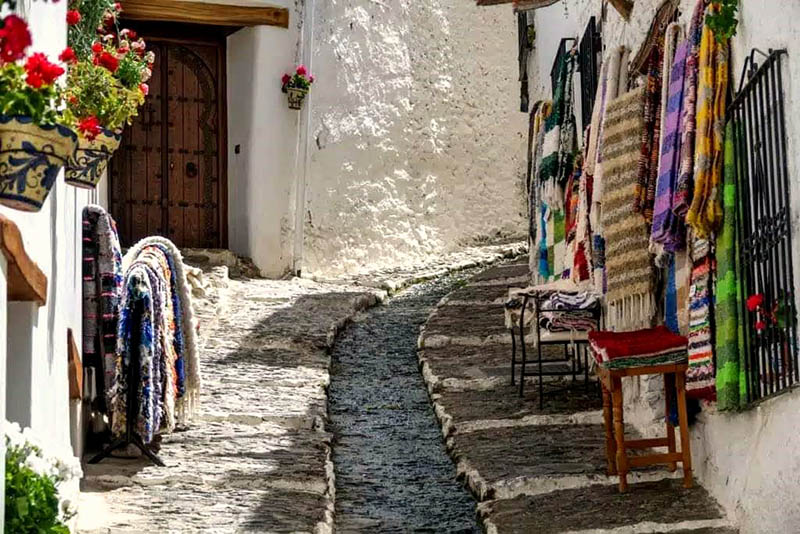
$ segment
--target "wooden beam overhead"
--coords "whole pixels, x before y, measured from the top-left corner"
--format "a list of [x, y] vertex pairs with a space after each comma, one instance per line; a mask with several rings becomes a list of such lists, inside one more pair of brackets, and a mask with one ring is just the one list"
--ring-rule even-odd
[[487, 6], [504, 4], [508, 4], [512, 3], [513, 0], [476, 0], [477, 5], [480, 6]]
[[215, 25], [222, 26], [249, 26], [268, 25], [288, 28], [289, 20], [289, 11], [285, 8], [266, 6], [248, 6], [178, 0], [122, 0], [122, 16], [130, 20], [164, 21]]
[[38, 266], [28, 255], [24, 247], [19, 229], [13, 221], [0, 214], [0, 252], [5, 256], [7, 263], [7, 301], [32, 301], [41, 306], [46, 303], [47, 295], [47, 277]]

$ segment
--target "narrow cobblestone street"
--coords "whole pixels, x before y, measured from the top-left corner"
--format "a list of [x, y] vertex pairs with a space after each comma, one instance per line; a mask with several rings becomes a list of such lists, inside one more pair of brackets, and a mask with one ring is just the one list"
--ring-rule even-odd
[[454, 467], [444, 448], [439, 429], [417, 364], [416, 345], [419, 328], [439, 299], [459, 284], [468, 273], [459, 273], [414, 286], [393, 298], [385, 305], [367, 312], [340, 335], [334, 346], [330, 390], [331, 429], [334, 435], [333, 456], [336, 478], [336, 532], [479, 532], [475, 520], [475, 503], [466, 490], [455, 479]]

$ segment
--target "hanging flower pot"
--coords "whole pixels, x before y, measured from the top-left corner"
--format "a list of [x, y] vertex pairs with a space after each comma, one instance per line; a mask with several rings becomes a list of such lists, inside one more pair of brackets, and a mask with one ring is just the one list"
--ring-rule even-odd
[[291, 88], [287, 88], [288, 99], [288, 103], [289, 109], [298, 110], [302, 109], [303, 103], [309, 91], [306, 89], [290, 87]]
[[297, 66], [295, 75], [284, 74], [281, 81], [282, 85], [282, 91], [288, 95], [288, 103], [289, 109], [300, 110], [314, 80], [313, 75], [310, 75], [304, 65]]
[[61, 169], [73, 155], [77, 144], [77, 134], [65, 126], [57, 125], [36, 125], [31, 117], [15, 116], [0, 116], [0, 204], [23, 211], [39, 211], [47, 197]]
[[87, 189], [94, 189], [102, 177], [113, 154], [119, 146], [122, 135], [103, 128], [100, 133], [92, 141], [83, 136], [79, 138], [77, 149], [74, 157], [68, 162], [65, 174], [65, 182], [70, 185]]

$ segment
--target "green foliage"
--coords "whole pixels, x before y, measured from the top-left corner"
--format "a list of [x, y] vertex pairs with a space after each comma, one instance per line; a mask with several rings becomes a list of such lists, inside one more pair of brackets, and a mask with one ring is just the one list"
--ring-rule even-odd
[[133, 117], [137, 115], [138, 107], [144, 102], [144, 96], [138, 88], [131, 89], [124, 87], [116, 77], [107, 69], [87, 61], [81, 61], [71, 66], [68, 76], [68, 85], [67, 96], [68, 106], [64, 113], [65, 120], [68, 125], [75, 126], [80, 120], [94, 115], [103, 127], [112, 130], [116, 130], [131, 122]]
[[736, 34], [738, 23], [737, 17], [738, 7], [738, 0], [717, 0], [712, 2], [713, 10], [706, 17], [706, 24], [713, 30], [716, 40], [721, 43], [727, 42], [732, 37]]
[[26, 72], [22, 66], [15, 63], [8, 63], [0, 67], [0, 114], [10, 116], [30, 116], [37, 125], [51, 125], [59, 122], [59, 114], [57, 110], [62, 101], [60, 88], [55, 84], [36, 89], [25, 82]]
[[24, 448], [11, 446], [6, 450], [5, 469], [5, 532], [19, 534], [69, 534], [69, 529], [59, 518], [59, 501], [55, 477], [45, 476], [36, 473], [24, 462], [29, 455]]
[[92, 55], [91, 45], [98, 37], [97, 28], [104, 25], [104, 18], [110, 13], [115, 13], [115, 0], [70, 0], [68, 9], [77, 9], [81, 14], [81, 19], [79, 23], [68, 27], [68, 43], [73, 49], [80, 60], [91, 59]]
[[115, 75], [122, 83], [126, 88], [133, 89], [137, 89], [143, 78], [143, 73], [146, 67], [145, 63], [141, 60], [133, 53], [127, 53], [120, 61], [118, 69]]
[[308, 90], [313, 82], [308, 78], [304, 75], [298, 74], [294, 74], [289, 82], [288, 87], [294, 88], [298, 88]]

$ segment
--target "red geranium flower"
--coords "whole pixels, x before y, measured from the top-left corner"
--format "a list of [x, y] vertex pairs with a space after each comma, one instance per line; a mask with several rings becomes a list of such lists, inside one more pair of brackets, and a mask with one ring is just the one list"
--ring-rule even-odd
[[121, 3], [117, 2], [114, 5], [114, 10], [117, 12], [121, 12], [122, 10], [122, 8]]
[[63, 68], [58, 65], [51, 63], [43, 53], [35, 53], [30, 56], [25, 64], [25, 69], [27, 74], [26, 83], [31, 86], [37, 89], [41, 87], [53, 84], [57, 78], [65, 72]]
[[103, 44], [98, 41], [97, 41], [92, 44], [91, 48], [92, 50], [95, 54], [99, 54], [103, 49]]
[[284, 85], [288, 84], [291, 78], [289, 74], [284, 74], [281, 79], [282, 85]]
[[113, 55], [109, 53], [104, 51], [98, 56], [97, 61], [98, 65], [102, 66], [108, 70], [113, 73], [118, 69], [119, 65], [119, 60]]
[[303, 65], [301, 65], [297, 67], [296, 73], [299, 75], [304, 76], [307, 74], [307, 70], [305, 66]]
[[77, 24], [81, 21], [82, 17], [79, 11], [73, 9], [68, 11], [67, 10], [66, 20], [68, 25], [72, 26]]
[[8, 15], [3, 21], [3, 26], [0, 30], [0, 59], [5, 62], [10, 62], [15, 61], [24, 57], [26, 48], [31, 45], [31, 36], [26, 21], [15, 15]]
[[144, 96], [148, 96], [149, 92], [149, 86], [145, 83], [141, 83], [139, 86], [140, 91], [141, 91]]
[[764, 321], [763, 321], [760, 320], [755, 323], [755, 327], [756, 331], [760, 332], [764, 330], [766, 327], [766, 325]]
[[65, 63], [71, 63], [77, 60], [76, 55], [74, 51], [71, 47], [67, 46], [61, 53], [59, 56], [59, 60]]
[[313, 77], [315, 76], [311, 75], [308, 80], [311, 83], [313, 83], [315, 78]]
[[78, 123], [78, 130], [90, 141], [94, 140], [102, 131], [99, 121], [96, 116], [90, 116], [83, 119]]
[[128, 40], [135, 41], [137, 38], [137, 33], [133, 30], [132, 30], [125, 28], [120, 31], [119, 34], [121, 38], [130, 39]]
[[102, 22], [104, 27], [109, 28], [113, 26], [116, 20], [116, 15], [112, 12], [106, 12], [103, 17], [103, 22]]
[[762, 306], [764, 298], [763, 294], [758, 293], [750, 296], [746, 302], [747, 309], [752, 312], [757, 310], [758, 308]]

